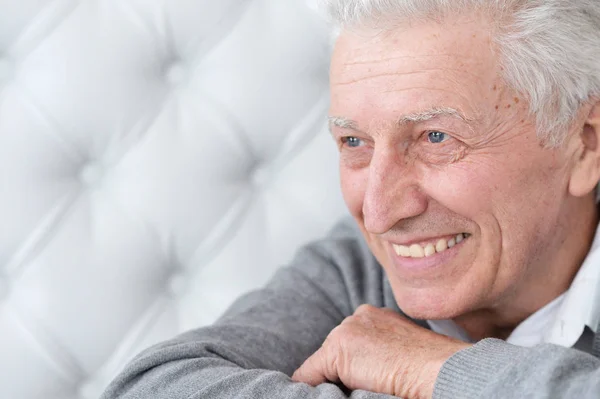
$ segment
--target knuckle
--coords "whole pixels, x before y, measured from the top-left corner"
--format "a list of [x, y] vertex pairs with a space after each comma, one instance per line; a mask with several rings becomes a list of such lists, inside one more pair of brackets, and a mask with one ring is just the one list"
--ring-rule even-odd
[[348, 330], [347, 325], [341, 324], [340, 324], [331, 331], [326, 340], [326, 341], [331, 342], [329, 343], [339, 340], [344, 334], [345, 336], [345, 331]]
[[377, 319], [382, 315], [381, 310], [377, 308], [370, 305], [363, 305], [358, 308], [354, 315], [355, 319], [361, 323], [361, 324], [369, 326], [373, 324], [373, 321]]
[[373, 306], [368, 304], [361, 304], [356, 310], [354, 314], [356, 315], [360, 315], [370, 313], [377, 309]]
[[345, 341], [353, 339], [356, 335], [357, 327], [353, 324], [341, 324], [332, 330], [328, 336], [326, 340], [328, 346], [333, 350], [339, 350], [344, 345]]

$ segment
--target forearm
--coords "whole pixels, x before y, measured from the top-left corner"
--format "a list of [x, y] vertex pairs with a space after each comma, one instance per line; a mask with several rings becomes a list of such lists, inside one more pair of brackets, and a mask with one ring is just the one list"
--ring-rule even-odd
[[102, 399], [191, 399], [195, 398], [212, 399], [239, 397], [260, 399], [289, 398], [340, 399], [344, 398], [361, 399], [387, 399], [392, 397], [364, 391], [354, 391], [348, 396], [340, 388], [333, 384], [323, 384], [314, 388], [306, 384], [292, 382], [289, 376], [283, 372], [261, 369], [247, 369], [236, 364], [232, 360], [239, 360], [237, 354], [229, 352], [216, 342], [203, 344], [188, 342], [166, 343], [146, 351], [136, 358], [103, 395]]
[[433, 399], [468, 398], [545, 398], [562, 398], [597, 399], [600, 395], [600, 359], [574, 349], [560, 347], [553, 345], [540, 345], [533, 348], [523, 348], [508, 344], [503, 341], [492, 339], [485, 339], [471, 348], [459, 352], [450, 358], [443, 366], [438, 377], [433, 395]]

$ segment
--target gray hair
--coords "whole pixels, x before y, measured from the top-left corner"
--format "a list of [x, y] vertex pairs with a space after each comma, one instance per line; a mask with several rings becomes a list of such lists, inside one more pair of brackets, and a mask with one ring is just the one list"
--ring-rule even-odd
[[407, 20], [442, 19], [446, 16], [478, 11], [490, 16], [494, 23], [494, 37], [504, 70], [504, 81], [528, 101], [530, 113], [535, 116], [538, 136], [547, 146], [558, 146], [563, 142], [569, 128], [575, 120], [582, 105], [600, 96], [600, 0], [320, 0], [322, 8], [333, 22], [341, 29], [370, 28], [386, 30], [393, 28], [394, 24]]

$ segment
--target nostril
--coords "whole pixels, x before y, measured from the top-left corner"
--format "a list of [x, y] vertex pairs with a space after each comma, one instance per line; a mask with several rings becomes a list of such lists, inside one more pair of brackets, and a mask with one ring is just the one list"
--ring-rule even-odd
[[395, 185], [393, 182], [387, 186], [381, 185], [376, 191], [372, 187], [368, 189], [364, 196], [362, 211], [365, 227], [370, 233], [377, 234], [383, 234], [391, 230], [398, 224], [414, 218], [420, 217], [428, 210], [428, 197], [417, 186], [412, 186], [404, 187], [400, 185]]
[[372, 203], [365, 201], [362, 212], [363, 214], [364, 228], [368, 233], [380, 235], [385, 233], [391, 229], [395, 225], [396, 221], [392, 217], [388, 216], [390, 214], [386, 210], [376, 206], [370, 205]]

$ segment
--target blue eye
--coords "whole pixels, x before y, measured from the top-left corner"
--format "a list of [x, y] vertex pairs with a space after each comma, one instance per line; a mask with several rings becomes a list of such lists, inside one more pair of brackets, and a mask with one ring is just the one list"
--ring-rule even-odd
[[348, 136], [349, 137], [344, 137], [341, 139], [343, 144], [347, 145], [349, 147], [354, 148], [359, 147], [363, 144], [362, 140], [356, 137]]
[[433, 131], [428, 133], [428, 141], [431, 143], [436, 144], [441, 143], [447, 140], [450, 137], [445, 133], [444, 133], [437, 131]]

